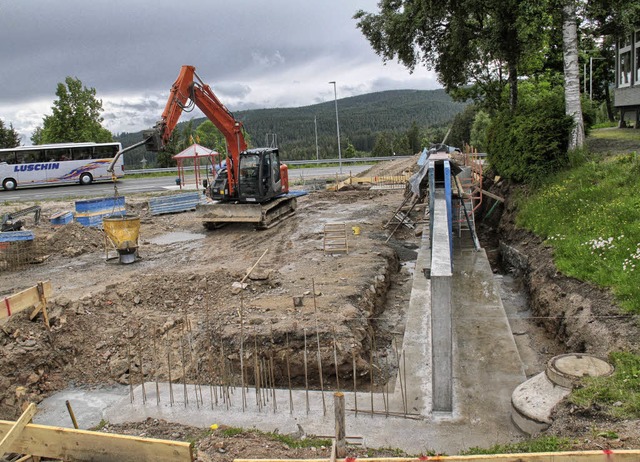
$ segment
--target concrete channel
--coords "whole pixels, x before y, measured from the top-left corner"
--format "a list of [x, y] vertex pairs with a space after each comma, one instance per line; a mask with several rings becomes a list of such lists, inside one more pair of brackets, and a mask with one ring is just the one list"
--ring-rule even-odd
[[[526, 378], [485, 250], [476, 251], [468, 234], [453, 237], [453, 271], [450, 277], [451, 343], [450, 370], [435, 380], [432, 353], [432, 290], [431, 245], [429, 234], [424, 234], [418, 254], [402, 347], [404, 360], [395, 384], [391, 384], [387, 393], [355, 393], [345, 390], [347, 437], [357, 437], [366, 447], [396, 447], [413, 454], [423, 454], [429, 451], [453, 454], [472, 446], [484, 447], [517, 440], [522, 437], [511, 421], [511, 394]], [[133, 403], [126, 387], [103, 389], [67, 389], [43, 401], [33, 422], [42, 424], [71, 427], [71, 421], [66, 413], [65, 402], [78, 403], [73, 409], [82, 428], [94, 427], [103, 419], [113, 424], [156, 418], [188, 425], [208, 427], [214, 423], [284, 433], [303, 433], [319, 436], [331, 436], [335, 429], [332, 392], [296, 390], [290, 394], [288, 389], [272, 390], [267, 403], [258, 405], [253, 388], [243, 391], [238, 387], [227, 397], [207, 386], [160, 383], [158, 401], [155, 383], [146, 383], [144, 404], [142, 384], [134, 388]], [[451, 403], [450, 411], [434, 406], [434, 385], [440, 380], [450, 387], [450, 393], [443, 398]]]

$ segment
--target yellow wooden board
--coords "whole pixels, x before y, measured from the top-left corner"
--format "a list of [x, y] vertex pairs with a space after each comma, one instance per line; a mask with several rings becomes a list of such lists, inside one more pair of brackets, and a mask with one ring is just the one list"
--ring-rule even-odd
[[[640, 458], [640, 450], [604, 450], [602, 451], [579, 451], [567, 452], [515, 454], [482, 455], [466, 456], [427, 456], [411, 458], [375, 458], [357, 459], [369, 462], [411, 462], [430, 461], [453, 462], [486, 462], [490, 461], [507, 462], [604, 462], [608, 461], [623, 462], [637, 462]], [[288, 459], [284, 460], [276, 459], [234, 459], [234, 462], [330, 462], [329, 458], [323, 459]]]
[[[117, 461], [121, 462], [152, 461], [176, 461], [193, 462], [193, 457], [190, 443], [112, 434], [32, 424], [27, 424], [14, 442], [5, 449], [8, 452], [77, 461]], [[14, 426], [16, 422], [0, 421], [0, 438], [4, 437]]]
[[[0, 298], [0, 320], [8, 317], [19, 312], [34, 306], [40, 303], [40, 299], [37, 286], [34, 286], [11, 296]], [[45, 281], [43, 284], [45, 298], [49, 298], [52, 292], [52, 287], [50, 281]]]
[[0, 455], [9, 452], [7, 450], [20, 435], [24, 428], [31, 420], [37, 411], [35, 403], [30, 403], [19, 419], [14, 424], [12, 428], [5, 434], [0, 442]]

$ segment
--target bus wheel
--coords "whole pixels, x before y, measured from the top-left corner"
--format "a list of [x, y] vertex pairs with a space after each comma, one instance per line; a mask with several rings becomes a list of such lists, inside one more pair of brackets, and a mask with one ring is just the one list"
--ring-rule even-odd
[[16, 189], [17, 185], [17, 181], [11, 178], [8, 178], [4, 180], [3, 184], [3, 188], [8, 191], [11, 191]]
[[88, 185], [92, 183], [93, 179], [91, 175], [87, 173], [85, 173], [81, 175], [80, 180], [80, 184], [83, 185]]

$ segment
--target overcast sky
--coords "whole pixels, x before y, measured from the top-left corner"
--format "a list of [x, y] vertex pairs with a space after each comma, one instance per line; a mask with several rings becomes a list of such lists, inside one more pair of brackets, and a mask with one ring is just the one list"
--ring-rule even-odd
[[[85, 86], [95, 88], [104, 108], [104, 126], [115, 133], [134, 132], [152, 126], [161, 115], [170, 88], [183, 64], [193, 65], [204, 82], [209, 84], [223, 103], [232, 110], [272, 107], [297, 107], [333, 100], [333, 87], [328, 81], [336, 81], [338, 98], [391, 89], [432, 89], [438, 87], [434, 75], [419, 67], [413, 74], [397, 63], [383, 63], [357, 28], [353, 15], [359, 8], [371, 12], [377, 11], [377, 0], [325, 0], [318, 2], [299, 0], [152, 0], [0, 0], [0, 118], [23, 135], [22, 144], [29, 144], [32, 132], [51, 111], [57, 84], [69, 76], [79, 78]], [[194, 114], [184, 114], [181, 120], [187, 120]]]

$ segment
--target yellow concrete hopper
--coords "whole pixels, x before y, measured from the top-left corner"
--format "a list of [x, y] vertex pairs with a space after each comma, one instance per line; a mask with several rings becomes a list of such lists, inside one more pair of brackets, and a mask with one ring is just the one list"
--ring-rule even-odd
[[103, 218], [103, 228], [108, 239], [118, 252], [120, 258], [120, 262], [125, 264], [134, 262], [137, 254], [140, 225], [140, 218], [136, 215], [127, 214], [122, 216], [112, 216]]

